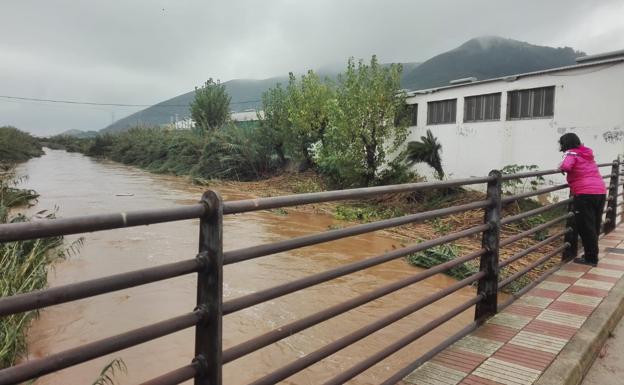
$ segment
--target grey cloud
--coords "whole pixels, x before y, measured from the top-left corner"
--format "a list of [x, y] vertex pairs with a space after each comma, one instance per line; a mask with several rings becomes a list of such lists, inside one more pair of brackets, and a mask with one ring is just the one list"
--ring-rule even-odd
[[[144, 0], [122, 1], [24, 1], [0, 2], [0, 94], [44, 98], [129, 103], [155, 103], [188, 91], [211, 76], [225, 81], [234, 78], [264, 78], [345, 61], [350, 56], [367, 58], [374, 53], [383, 61], [422, 61], [480, 35], [498, 35], [539, 44], [569, 46], [592, 53], [624, 47], [624, 28], [618, 19], [603, 16], [623, 9], [621, 1], [550, 0], [496, 1], [320, 0], [306, 2], [293, 0], [255, 1]], [[0, 125], [12, 124], [40, 135], [59, 132], [68, 129], [98, 129], [108, 124], [113, 114], [118, 118], [138, 110], [125, 108], [58, 106], [36, 103], [0, 101]]]

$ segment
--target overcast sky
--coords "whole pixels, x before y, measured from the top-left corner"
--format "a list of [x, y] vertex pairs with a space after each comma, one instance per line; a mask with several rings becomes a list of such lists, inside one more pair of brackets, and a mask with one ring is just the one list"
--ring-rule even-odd
[[[108, 103], [153, 104], [189, 91], [211, 76], [225, 81], [237, 78], [265, 78], [345, 62], [348, 57], [367, 58], [376, 53], [382, 62], [403, 62], [422, 61], [453, 48], [474, 37], [485, 35], [496, 35], [548, 46], [569, 46], [592, 54], [624, 48], [624, 0], [525, 0], [521, 1], [493, 0], [488, 1], [444, 0], [427, 1], [405, 0], [255, 0], [241, 1], [201, 0], [59, 1], [3, 0], [0, 4], [0, 95]], [[69, 129], [97, 130], [141, 108], [67, 105], [0, 99], [0, 125], [12, 125], [38, 135], [54, 134]]]

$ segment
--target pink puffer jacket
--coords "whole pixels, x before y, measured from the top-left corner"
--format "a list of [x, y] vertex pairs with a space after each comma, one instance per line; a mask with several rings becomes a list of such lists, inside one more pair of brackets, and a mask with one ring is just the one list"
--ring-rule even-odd
[[576, 148], [572, 149], [565, 152], [563, 161], [558, 168], [566, 173], [566, 178], [573, 195], [588, 194], [606, 194], [606, 189], [604, 181], [601, 176], [598, 168], [594, 160], [593, 151], [589, 148], [582, 145]]

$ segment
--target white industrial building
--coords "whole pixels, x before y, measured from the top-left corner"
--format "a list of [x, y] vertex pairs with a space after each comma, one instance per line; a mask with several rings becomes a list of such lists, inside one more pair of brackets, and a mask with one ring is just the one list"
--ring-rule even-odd
[[[459, 79], [448, 86], [408, 92], [407, 102], [410, 106], [411, 128], [408, 141], [419, 140], [429, 128], [441, 144], [443, 167], [448, 178], [459, 178], [485, 175], [492, 169], [500, 169], [507, 165], [536, 165], [541, 169], [557, 168], [562, 156], [558, 146], [558, 137], [567, 132], [575, 132], [584, 144], [594, 150], [598, 162], [609, 162], [624, 154], [624, 50], [579, 58], [576, 65], [479, 81], [473, 78]], [[416, 170], [422, 175], [432, 175], [432, 169], [420, 163]]]

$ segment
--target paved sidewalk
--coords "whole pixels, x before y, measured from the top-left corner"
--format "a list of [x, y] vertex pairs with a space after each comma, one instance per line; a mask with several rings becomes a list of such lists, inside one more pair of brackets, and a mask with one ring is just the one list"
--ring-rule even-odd
[[537, 286], [478, 329], [442, 352], [406, 377], [401, 383], [405, 385], [530, 385], [537, 380], [607, 295], [616, 282], [624, 276], [624, 250], [616, 250], [624, 240], [624, 228], [620, 227], [600, 240], [601, 256], [597, 267], [568, 263]]

